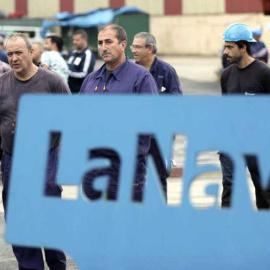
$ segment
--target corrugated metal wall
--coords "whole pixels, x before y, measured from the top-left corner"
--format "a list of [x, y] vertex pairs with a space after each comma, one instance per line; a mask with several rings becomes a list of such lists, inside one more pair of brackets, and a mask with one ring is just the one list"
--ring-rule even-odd
[[107, 8], [109, 5], [109, 0], [74, 0], [74, 12], [76, 13], [98, 8]]
[[60, 5], [59, 0], [50, 0], [42, 1], [32, 0], [28, 0], [28, 16], [34, 18], [38, 18], [42, 17], [46, 18], [50, 18], [56, 14], [60, 12]]
[[4, 11], [7, 14], [13, 13], [17, 11], [24, 11], [30, 18], [33, 17], [43, 18], [52, 17], [59, 12], [67, 11], [76, 13], [97, 8], [107, 8], [111, 7], [116, 8], [123, 6], [135, 6], [147, 12], [152, 15], [179, 15], [184, 14], [188, 15], [201, 14], [245, 13], [263, 13], [265, 8], [270, 14], [270, 4], [269, 0], [243, 0], [239, 1], [235, 0], [48, 0], [44, 1], [36, 0], [0, 0], [0, 9]]
[[228, 13], [256, 13], [263, 12], [263, 1], [261, 0], [243, 0], [239, 1], [233, 0], [226, 0], [225, 3], [226, 3], [226, 7], [225, 11]]
[[124, 6], [125, 6], [125, 0], [110, 0], [109, 3], [109, 7], [114, 8], [118, 8]]
[[193, 1], [187, 0], [183, 0], [182, 7], [183, 5], [183, 9], [182, 13], [185, 14], [211, 14], [224, 13], [225, 11], [225, 0], [191, 0]]
[[164, 14], [167, 15], [178, 15], [182, 14], [182, 0], [164, 0]]
[[60, 0], [60, 12], [67, 11], [65, 12], [70, 12], [70, 13], [74, 12], [74, 1], [72, 0]]
[[12, 13], [15, 11], [15, 0], [8, 0], [10, 1], [4, 0], [0, 0], [0, 9], [7, 14]]
[[15, 10], [22, 13], [23, 14], [27, 16], [28, 14], [28, 1], [26, 0], [16, 0], [15, 3]]
[[164, 13], [164, 0], [125, 0], [126, 7], [127, 6], [135, 6], [151, 14], [159, 15], [163, 15]]

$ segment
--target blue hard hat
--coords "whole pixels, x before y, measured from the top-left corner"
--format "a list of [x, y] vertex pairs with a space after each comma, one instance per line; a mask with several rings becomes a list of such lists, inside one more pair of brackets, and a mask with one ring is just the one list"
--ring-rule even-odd
[[224, 34], [223, 39], [225, 41], [232, 42], [236, 42], [242, 40], [249, 42], [256, 42], [256, 41], [253, 37], [253, 35], [250, 29], [245, 24], [241, 23], [233, 23], [235, 24], [231, 24], [226, 30]]
[[252, 32], [253, 36], [261, 36], [262, 34], [262, 30], [259, 28], [255, 29], [252, 29]]

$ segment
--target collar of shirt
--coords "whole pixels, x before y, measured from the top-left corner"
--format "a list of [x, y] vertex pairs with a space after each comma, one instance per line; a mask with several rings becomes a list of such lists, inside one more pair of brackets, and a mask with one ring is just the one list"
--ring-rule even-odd
[[[121, 81], [121, 80], [128, 65], [130, 65], [130, 61], [131, 62], [126, 56], [126, 61], [116, 68], [112, 73], [116, 80]], [[102, 78], [104, 81], [106, 77], [106, 64], [104, 64], [101, 68], [98, 74], [97, 74], [95, 78], [97, 79]]]
[[154, 61], [151, 66], [150, 71], [150, 73], [154, 72], [157, 66], [158, 65], [156, 65], [158, 60], [156, 56], [154, 60]]
[[74, 52], [78, 55], [84, 54], [85, 52], [88, 48], [87, 46], [85, 49], [84, 49], [80, 52], [79, 53], [76, 49]]

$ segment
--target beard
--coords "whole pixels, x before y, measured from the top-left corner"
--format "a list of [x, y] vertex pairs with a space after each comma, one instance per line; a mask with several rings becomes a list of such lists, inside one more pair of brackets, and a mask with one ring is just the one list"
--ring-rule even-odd
[[242, 56], [232, 56], [234, 57], [227, 56], [227, 59], [230, 64], [236, 63], [236, 64], [240, 62], [242, 60]]
[[78, 44], [75, 46], [76, 50], [80, 51], [85, 47], [83, 45], [79, 44]]

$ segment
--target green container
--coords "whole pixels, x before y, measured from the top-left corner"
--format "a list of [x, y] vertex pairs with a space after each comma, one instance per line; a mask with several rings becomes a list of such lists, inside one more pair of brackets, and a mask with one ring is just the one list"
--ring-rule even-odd
[[[126, 53], [128, 57], [133, 58], [132, 52], [129, 47], [132, 43], [134, 35], [140, 32], [149, 32], [149, 14], [137, 14], [129, 13], [127, 14], [122, 14], [115, 17], [114, 23], [118, 24], [126, 30], [128, 38], [128, 45], [126, 49]], [[92, 52], [95, 54], [96, 58], [98, 58], [97, 38], [98, 34], [98, 27], [91, 27], [89, 28], [82, 28], [87, 32], [88, 36], [88, 44]], [[81, 28], [70, 26], [66, 27], [61, 27], [61, 31], [65, 46], [71, 52], [73, 47], [72, 40], [73, 34], [76, 30]]]
[[128, 44], [126, 49], [126, 53], [128, 57], [133, 58], [133, 55], [130, 49], [130, 45], [132, 44], [134, 35], [140, 32], [149, 32], [149, 15], [147, 14], [132, 14], [128, 13], [130, 14], [123, 14], [116, 16], [114, 22], [119, 25], [121, 26], [126, 30], [128, 38]]
[[43, 22], [43, 19], [36, 19], [24, 18], [20, 18], [18, 19], [0, 19], [0, 25], [3, 26], [22, 26], [37, 27], [41, 27]]

